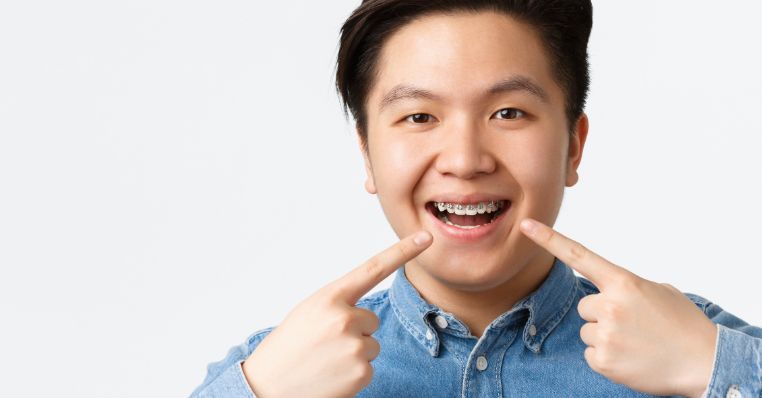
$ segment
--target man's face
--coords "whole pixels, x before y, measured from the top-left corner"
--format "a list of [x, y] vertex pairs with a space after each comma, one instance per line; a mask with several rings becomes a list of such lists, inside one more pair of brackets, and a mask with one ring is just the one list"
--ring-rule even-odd
[[[532, 217], [552, 226], [558, 214], [565, 187], [577, 183], [576, 171], [587, 131], [586, 116], [576, 124], [578, 135], [570, 137], [565, 118], [563, 93], [552, 77], [552, 71], [539, 38], [531, 27], [502, 14], [484, 12], [476, 14], [429, 15], [409, 23], [389, 38], [382, 49], [378, 65], [378, 73], [366, 102], [368, 121], [368, 155], [364, 153], [368, 178], [365, 189], [378, 195], [383, 211], [397, 235], [403, 237], [421, 229], [429, 230], [434, 237], [432, 246], [411, 262], [439, 281], [463, 290], [478, 291], [494, 287], [513, 277], [542, 250], [519, 232], [518, 224], [525, 217]], [[431, 202], [474, 203], [482, 199], [502, 200], [505, 206], [491, 223], [471, 229], [446, 225]], [[466, 218], [448, 214], [447, 220], [466, 226], [485, 222], [490, 216]], [[502, 84], [512, 79], [519, 79], [517, 83]]]

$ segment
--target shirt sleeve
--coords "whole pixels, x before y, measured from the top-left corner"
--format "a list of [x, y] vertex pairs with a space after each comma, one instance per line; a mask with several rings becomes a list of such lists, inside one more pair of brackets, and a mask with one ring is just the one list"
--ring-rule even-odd
[[762, 328], [751, 325], [734, 315], [723, 310], [720, 306], [698, 296], [692, 295], [698, 305], [716, 326], [718, 330], [712, 372], [709, 383], [701, 398], [735, 398], [748, 397], [753, 398], [762, 397]]
[[231, 347], [225, 357], [220, 361], [207, 364], [207, 374], [204, 380], [191, 394], [189, 398], [257, 398], [247, 381], [243, 372], [242, 364], [254, 350], [259, 343], [274, 327], [270, 327], [256, 332], [250, 336], [245, 343]]

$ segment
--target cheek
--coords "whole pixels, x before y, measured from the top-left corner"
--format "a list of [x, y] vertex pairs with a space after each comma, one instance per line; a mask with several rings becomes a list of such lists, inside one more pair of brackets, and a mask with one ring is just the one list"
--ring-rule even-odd
[[533, 137], [527, 139], [520, 143], [514, 143], [507, 148], [512, 148], [506, 157], [510, 173], [525, 190], [540, 192], [547, 192], [557, 185], [564, 183], [564, 164], [563, 149], [558, 141], [539, 136], [539, 138]]
[[374, 169], [376, 173], [376, 181], [379, 186], [379, 190], [383, 190], [386, 194], [395, 195], [399, 194], [408, 195], [420, 178], [426, 165], [426, 157], [423, 153], [425, 146], [420, 145], [413, 140], [390, 140], [386, 141], [379, 141], [377, 148], [382, 148], [374, 156]]

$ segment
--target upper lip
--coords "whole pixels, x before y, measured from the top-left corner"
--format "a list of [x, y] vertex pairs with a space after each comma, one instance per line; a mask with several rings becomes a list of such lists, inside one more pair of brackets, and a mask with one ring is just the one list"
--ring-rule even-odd
[[504, 196], [494, 194], [482, 193], [465, 194], [451, 193], [438, 194], [429, 200], [435, 202], [442, 202], [466, 204], [476, 204], [482, 202], [510, 200]]

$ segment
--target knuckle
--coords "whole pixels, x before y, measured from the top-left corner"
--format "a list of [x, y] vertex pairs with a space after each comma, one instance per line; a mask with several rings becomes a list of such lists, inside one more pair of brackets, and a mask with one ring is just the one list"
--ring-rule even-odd
[[353, 339], [347, 343], [346, 348], [348, 351], [350, 356], [358, 358], [364, 357], [365, 348], [363, 342], [359, 339]]
[[379, 342], [375, 339], [371, 338], [370, 343], [372, 347], [372, 353], [371, 358], [375, 358], [379, 355], [381, 350], [381, 346]]
[[333, 329], [338, 331], [342, 333], [347, 332], [351, 329], [353, 323], [353, 319], [352, 314], [346, 311], [338, 311], [334, 317], [332, 322], [333, 326]]
[[612, 358], [610, 354], [610, 351], [604, 348], [596, 348], [596, 356], [595, 360], [599, 373], [605, 374], [610, 372], [612, 368]]
[[379, 329], [380, 325], [380, 319], [373, 313], [372, 312], [370, 317], [371, 327], [371, 331], [372, 333], [377, 331]]
[[355, 311], [357, 311], [358, 317], [358, 322], [362, 322], [363, 325], [369, 327], [371, 333], [375, 332], [380, 326], [380, 320], [376, 314], [372, 311], [361, 307], [355, 307]]
[[395, 246], [397, 249], [399, 256], [406, 259], [409, 253], [409, 249], [406, 244], [402, 243]]
[[585, 296], [578, 301], [577, 308], [579, 313], [584, 313], [589, 305], [590, 305], [590, 296]]
[[589, 346], [584, 350], [584, 357], [592, 369], [593, 367], [594, 371], [597, 367], [597, 364], [595, 356], [595, 350], [593, 347]]
[[615, 277], [613, 283], [618, 289], [620, 291], [629, 294], [631, 294], [641, 289], [641, 279], [630, 274], [623, 274], [623, 275]]
[[622, 314], [622, 309], [618, 304], [614, 302], [608, 301], [603, 304], [603, 311], [607, 319], [613, 320], [617, 320], [621, 318]]
[[352, 383], [355, 390], [360, 390], [370, 384], [372, 380], [374, 371], [372, 366], [368, 361], [363, 361], [353, 368], [350, 378]]
[[581, 261], [587, 258], [589, 254], [589, 250], [585, 246], [578, 242], [572, 241], [571, 245], [569, 249], [569, 253], [571, 258], [577, 261]]
[[612, 345], [614, 337], [613, 336], [611, 332], [604, 330], [602, 330], [597, 337], [597, 342], [598, 346], [603, 347], [608, 347]]
[[586, 343], [590, 340], [588, 340], [589, 328], [589, 323], [585, 323], [580, 329], [579, 334], [581, 340]]
[[366, 265], [363, 269], [367, 277], [373, 280], [381, 279], [383, 270], [383, 269], [380, 257], [375, 256], [367, 261]]

